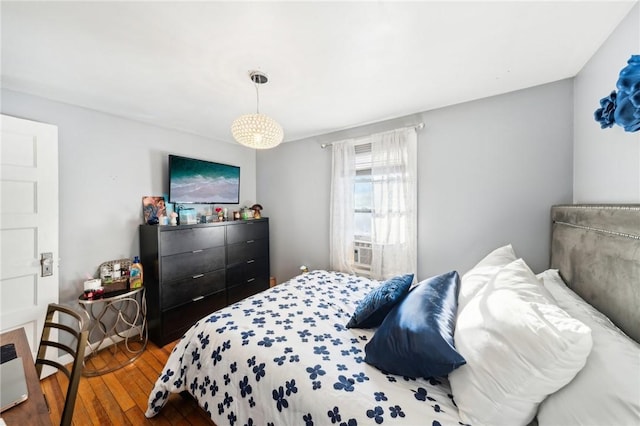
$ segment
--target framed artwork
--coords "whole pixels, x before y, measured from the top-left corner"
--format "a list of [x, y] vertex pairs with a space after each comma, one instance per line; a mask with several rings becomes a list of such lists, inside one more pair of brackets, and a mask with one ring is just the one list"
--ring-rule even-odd
[[164, 196], [146, 196], [142, 198], [143, 210], [143, 218], [145, 224], [152, 220], [157, 219], [162, 216], [167, 216], [166, 204]]

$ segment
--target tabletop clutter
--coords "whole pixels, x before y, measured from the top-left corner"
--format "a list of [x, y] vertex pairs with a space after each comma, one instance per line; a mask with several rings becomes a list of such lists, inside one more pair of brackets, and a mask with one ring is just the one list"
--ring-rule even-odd
[[133, 260], [127, 259], [121, 259], [104, 262], [98, 267], [99, 278], [91, 279], [84, 281], [84, 291], [81, 297], [86, 300], [98, 299], [104, 297], [109, 297], [110, 293], [142, 287], [143, 283], [143, 268], [138, 256], [134, 256]]

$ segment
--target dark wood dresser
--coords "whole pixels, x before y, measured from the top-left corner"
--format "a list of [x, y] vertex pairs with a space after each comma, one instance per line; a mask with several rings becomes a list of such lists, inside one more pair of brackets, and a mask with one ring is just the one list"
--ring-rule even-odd
[[269, 288], [269, 223], [267, 218], [253, 220], [174, 226], [140, 225], [140, 257], [144, 272], [144, 285], [146, 289], [147, 315], [150, 340], [161, 346], [182, 336], [187, 329], [203, 316], [251, 295]]

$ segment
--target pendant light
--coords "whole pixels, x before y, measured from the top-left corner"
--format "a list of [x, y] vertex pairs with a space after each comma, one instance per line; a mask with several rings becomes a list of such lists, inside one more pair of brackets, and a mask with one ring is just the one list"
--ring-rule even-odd
[[267, 149], [272, 148], [278, 145], [282, 142], [284, 136], [282, 127], [274, 120], [268, 116], [259, 112], [259, 97], [258, 86], [267, 83], [268, 79], [266, 75], [259, 71], [251, 71], [249, 75], [255, 86], [256, 90], [257, 107], [255, 114], [246, 114], [239, 117], [231, 124], [231, 131], [234, 139], [241, 144], [251, 148], [260, 149]]

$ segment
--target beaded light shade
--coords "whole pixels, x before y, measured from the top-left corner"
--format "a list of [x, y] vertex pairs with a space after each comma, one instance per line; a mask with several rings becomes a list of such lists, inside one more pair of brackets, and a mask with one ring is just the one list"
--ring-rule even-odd
[[253, 71], [249, 73], [251, 79], [255, 84], [256, 88], [257, 108], [256, 114], [246, 114], [239, 117], [232, 123], [231, 130], [233, 136], [236, 141], [245, 146], [257, 149], [267, 149], [272, 148], [278, 145], [282, 142], [284, 135], [282, 127], [274, 120], [266, 115], [259, 113], [259, 104], [258, 85], [266, 83], [268, 80], [265, 74], [258, 71]]
[[243, 145], [253, 148], [260, 149], [265, 149], [272, 148], [280, 144], [283, 139], [283, 129], [276, 121], [266, 115], [257, 113], [258, 114], [246, 114], [239, 117], [233, 122], [231, 128], [232, 134], [236, 141]]

